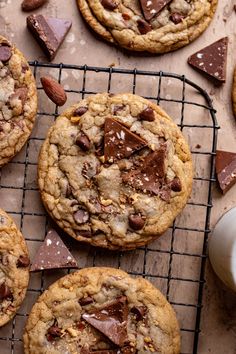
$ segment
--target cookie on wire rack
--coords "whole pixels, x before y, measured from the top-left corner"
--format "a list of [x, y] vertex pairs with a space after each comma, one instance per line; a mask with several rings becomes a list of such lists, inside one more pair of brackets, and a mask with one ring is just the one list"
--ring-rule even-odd
[[179, 129], [167, 114], [157, 105], [136, 95], [124, 94], [112, 95], [104, 93], [88, 97], [65, 111], [56, 121], [49, 131], [40, 153], [38, 165], [39, 187], [44, 205], [51, 216], [63, 230], [79, 241], [83, 241], [95, 246], [111, 249], [132, 249], [145, 244], [155, 239], [166, 231], [186, 204], [192, 188], [193, 172], [191, 155], [188, 145]]
[[31, 134], [37, 110], [37, 94], [35, 80], [27, 62], [22, 53], [4, 37], [0, 36], [0, 167], [10, 161], [22, 148]]
[[16, 226], [13, 220], [4, 211], [0, 209], [0, 327], [7, 323], [15, 314], [25, 297], [29, 279], [29, 265], [30, 263], [28, 251], [24, 238]]
[[132, 51], [145, 51], [153, 53], [162, 53], [172, 51], [182, 47], [188, 44], [198, 37], [209, 25], [215, 12], [217, 4], [217, 0], [157, 0], [153, 1], [143, 0], [77, 0], [80, 11], [85, 20], [93, 30], [106, 40]]
[[39, 298], [29, 315], [24, 334], [24, 346], [25, 354], [67, 353], [96, 354], [132, 354], [145, 353], [180, 354], [180, 333], [178, 323], [174, 311], [164, 296], [149, 282], [142, 278], [132, 278], [126, 273], [120, 270], [100, 267], [102, 268], [87, 268], [65, 276], [54, 283]]

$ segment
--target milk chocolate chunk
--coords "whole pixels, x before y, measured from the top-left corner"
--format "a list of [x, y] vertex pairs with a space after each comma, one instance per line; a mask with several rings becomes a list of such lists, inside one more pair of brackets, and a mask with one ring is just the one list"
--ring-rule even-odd
[[76, 213], [75, 211], [74, 218], [77, 224], [81, 224], [86, 223], [89, 219], [89, 213], [86, 211], [82, 209], [79, 209]]
[[88, 110], [88, 108], [86, 107], [80, 107], [76, 109], [73, 114], [75, 116], [81, 116], [85, 114]]
[[126, 173], [125, 171], [122, 175], [123, 182], [128, 184], [136, 189], [141, 190], [145, 192], [150, 192], [156, 195], [159, 195], [161, 190], [166, 171], [165, 170], [165, 163], [166, 147], [164, 146], [160, 148], [160, 149], [150, 153], [146, 156], [141, 166]]
[[0, 300], [9, 299], [12, 297], [12, 293], [10, 289], [6, 284], [7, 283], [2, 283], [0, 286]]
[[84, 313], [82, 316], [83, 319], [106, 336], [108, 338], [116, 345], [120, 347], [123, 347], [127, 341], [127, 326], [128, 310], [127, 301], [125, 296], [121, 296], [108, 305], [104, 307], [89, 313]]
[[135, 316], [137, 321], [142, 321], [145, 316], [147, 311], [147, 307], [145, 306], [134, 306], [131, 310], [131, 311]]
[[9, 59], [10, 59], [12, 55], [11, 51], [11, 47], [10, 47], [4, 43], [0, 45], [0, 61], [5, 62], [9, 61]]
[[154, 121], [155, 119], [155, 117], [153, 109], [150, 107], [145, 108], [139, 115], [138, 118], [141, 120], [150, 121]]
[[79, 300], [79, 304], [82, 306], [85, 306], [90, 304], [94, 302], [92, 301], [94, 301], [92, 297], [88, 296], [86, 297], [85, 297]]
[[236, 153], [219, 150], [216, 153], [216, 169], [217, 179], [221, 190], [224, 195], [236, 182]]
[[27, 17], [27, 25], [29, 29], [44, 51], [47, 56], [49, 60], [53, 60], [56, 54], [64, 39], [71, 27], [72, 23], [71, 20], [54, 18], [50, 17], [46, 17], [42, 15], [36, 15], [34, 14]]
[[113, 0], [101, 0], [101, 3], [104, 8], [108, 10], [112, 10], [111, 11], [116, 9], [118, 6], [117, 2]]
[[17, 267], [28, 267], [30, 264], [30, 260], [28, 256], [26, 255], [22, 255], [18, 258], [17, 263]]
[[178, 24], [182, 22], [185, 17], [185, 16], [180, 13], [176, 12], [175, 12], [170, 15], [170, 19], [174, 24]]
[[105, 162], [113, 162], [119, 159], [127, 158], [137, 151], [148, 145], [147, 144], [146, 141], [136, 134], [132, 132], [126, 127], [117, 121], [111, 118], [107, 118], [105, 122], [105, 126], [104, 131], [105, 135], [104, 140], [104, 150]]
[[144, 227], [146, 218], [139, 213], [137, 214], [131, 214], [128, 219], [129, 220], [129, 224], [130, 226], [133, 230], [137, 230], [137, 231], [142, 229]]
[[46, 336], [48, 341], [50, 341], [50, 342], [56, 339], [61, 337], [62, 333], [61, 329], [58, 326], [57, 321], [55, 321], [55, 322], [48, 330]]
[[149, 21], [154, 17], [168, 4], [173, 0], [140, 0], [140, 4], [143, 12], [143, 14], [146, 20]]
[[73, 268], [78, 268], [76, 260], [74, 258], [57, 233], [55, 230], [51, 229], [47, 234], [45, 239], [43, 243], [39, 249], [34, 259], [30, 269], [31, 272], [45, 270], [50, 269]]
[[91, 145], [89, 138], [83, 133], [81, 133], [76, 139], [76, 143], [82, 150], [86, 152], [87, 151], [90, 149]]
[[180, 179], [177, 177], [175, 177], [170, 183], [170, 187], [172, 191], [176, 192], [180, 192], [182, 189], [182, 187]]
[[137, 26], [140, 33], [140, 34], [144, 34], [143, 35], [148, 33], [148, 32], [152, 31], [152, 28], [150, 24], [145, 21], [141, 19], [138, 19], [137, 22]]
[[215, 82], [224, 83], [226, 79], [226, 73], [227, 55], [228, 41], [228, 37], [224, 37], [210, 45], [197, 52], [188, 58], [188, 63], [194, 68], [204, 73]]
[[20, 87], [22, 88], [17, 88], [11, 97], [13, 98], [17, 98], [22, 101], [22, 106], [24, 106], [25, 102], [26, 102], [28, 93], [28, 88], [24, 87]]

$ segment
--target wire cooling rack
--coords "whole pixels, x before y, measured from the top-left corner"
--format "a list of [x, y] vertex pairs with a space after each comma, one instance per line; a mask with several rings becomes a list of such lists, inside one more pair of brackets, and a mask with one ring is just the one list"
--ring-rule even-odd
[[[6, 166], [1, 170], [0, 197], [0, 206], [13, 216], [26, 238], [32, 258], [43, 240], [52, 221], [47, 217], [40, 200], [37, 184], [37, 161], [39, 149], [46, 135], [48, 129], [60, 112], [59, 108], [52, 104], [44, 94], [39, 80], [41, 76], [50, 74], [61, 82], [68, 94], [67, 106], [68, 105], [96, 92], [133, 92], [157, 103], [164, 108], [179, 126], [189, 143], [192, 151], [195, 168], [195, 175], [192, 196], [184, 210], [165, 235], [147, 246], [128, 252], [109, 252], [105, 250], [95, 249], [87, 245], [82, 245], [60, 232], [60, 234], [78, 261], [79, 268], [94, 266], [110, 266], [123, 269], [132, 275], [144, 277], [161, 289], [175, 309], [181, 326], [182, 342], [181, 354], [196, 354], [198, 350], [204, 281], [207, 242], [210, 229], [210, 216], [212, 205], [212, 185], [215, 181], [214, 168], [218, 126], [210, 97], [203, 89], [185, 77], [170, 73], [112, 68], [108, 68], [42, 63], [36, 61], [30, 63], [37, 82], [39, 99], [39, 111], [35, 127], [30, 139], [22, 151]], [[0, 329], [0, 354], [23, 354], [22, 334], [25, 322], [32, 306], [41, 292], [57, 279], [67, 273], [66, 269], [32, 274], [26, 299], [14, 319], [6, 326]]]

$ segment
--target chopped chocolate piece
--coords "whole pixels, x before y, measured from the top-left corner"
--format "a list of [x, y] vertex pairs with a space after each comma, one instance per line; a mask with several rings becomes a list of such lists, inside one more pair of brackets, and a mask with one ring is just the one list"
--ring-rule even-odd
[[95, 154], [98, 156], [103, 156], [104, 154], [104, 138], [102, 138], [100, 142], [96, 144], [95, 145], [96, 151], [95, 149]]
[[178, 24], [182, 22], [185, 17], [183, 14], [176, 12], [175, 12], [170, 15], [170, 19], [174, 24]]
[[177, 177], [175, 177], [170, 183], [170, 187], [172, 191], [176, 192], [180, 192], [182, 189], [181, 182], [179, 178]]
[[79, 236], [83, 237], [88, 238], [92, 237], [92, 232], [89, 230], [80, 230], [78, 231], [77, 232], [77, 236]]
[[89, 219], [89, 213], [86, 211], [82, 209], [79, 209], [76, 213], [75, 211], [74, 218], [77, 224], [81, 224], [86, 223]]
[[76, 323], [76, 328], [77, 326], [78, 330], [83, 331], [85, 328], [86, 327], [84, 323], [80, 321]]
[[140, 0], [141, 7], [145, 18], [148, 22], [149, 21], [155, 16], [168, 4], [173, 0], [150, 0], [152, 1], [146, 0]]
[[83, 133], [79, 135], [76, 139], [76, 143], [82, 150], [86, 152], [87, 151], [90, 149], [91, 145], [89, 138]]
[[73, 114], [75, 116], [81, 116], [85, 114], [88, 110], [88, 108], [86, 107], [80, 107], [76, 109]]
[[152, 28], [150, 24], [145, 21], [141, 19], [138, 19], [137, 22], [137, 26], [139, 31], [142, 35], [146, 34], [151, 31], [152, 31]]
[[9, 60], [11, 57], [12, 56], [11, 47], [7, 46], [9, 45], [2, 44], [1, 46], [0, 44], [0, 61], [5, 62], [9, 61]]
[[121, 296], [108, 305], [104, 307], [89, 313], [83, 313], [82, 318], [86, 321], [92, 326], [98, 330], [111, 340], [115, 344], [120, 347], [124, 346], [128, 339], [127, 334], [127, 325], [128, 311], [127, 300], [125, 296]]
[[145, 316], [147, 311], [147, 307], [145, 306], [136, 306], [132, 308], [131, 311], [135, 316], [137, 321], [139, 321], [143, 320], [144, 316]]
[[131, 19], [130, 15], [126, 13], [122, 13], [122, 18], [127, 21]]
[[36, 15], [34, 14], [27, 17], [27, 25], [29, 29], [32, 33], [42, 48], [49, 59], [49, 60], [53, 60], [58, 50], [70, 28], [72, 24], [70, 20], [53, 18], [49, 17], [45, 17], [42, 15]]
[[216, 153], [216, 172], [219, 185], [224, 195], [236, 182], [236, 153], [219, 150]]
[[55, 322], [48, 330], [46, 336], [48, 341], [52, 341], [56, 339], [61, 337], [62, 333], [61, 329], [58, 327], [57, 322], [56, 320]]
[[159, 191], [159, 195], [161, 199], [167, 202], [171, 201], [170, 200], [171, 194], [170, 188], [169, 190], [168, 186], [165, 186], [164, 188]]
[[89, 296], [85, 297], [79, 300], [79, 304], [82, 306], [85, 306], [90, 304], [94, 302], [93, 298]]
[[23, 107], [25, 103], [26, 102], [28, 93], [28, 89], [25, 87], [20, 87], [22, 88], [17, 88], [13, 94], [12, 94], [11, 98], [17, 98], [21, 100], [22, 104]]
[[30, 264], [30, 260], [28, 256], [26, 255], [21, 255], [18, 259], [16, 264], [18, 268], [19, 267], [28, 267]]
[[116, 1], [112, 0], [101, 0], [101, 3], [104, 8], [108, 10], [112, 10], [111, 11], [116, 9], [118, 7], [118, 3], [117, 5]]
[[107, 118], [105, 122], [105, 127], [104, 129], [105, 133], [104, 144], [104, 148], [105, 162], [113, 162], [119, 159], [127, 158], [137, 151], [148, 145], [147, 144], [146, 141], [139, 136], [130, 131], [129, 129], [117, 121], [111, 118]]
[[150, 107], [148, 107], [144, 109], [138, 116], [139, 119], [141, 120], [150, 121], [154, 121], [155, 119], [155, 117], [153, 109]]
[[130, 227], [134, 230], [141, 230], [144, 226], [146, 218], [140, 214], [133, 214], [129, 216], [129, 219], [128, 217]]
[[12, 297], [12, 293], [9, 287], [4, 283], [2, 283], [0, 287], [0, 300], [9, 299]]
[[43, 243], [39, 249], [34, 259], [30, 269], [31, 272], [50, 269], [71, 268], [78, 268], [76, 261], [57, 233], [55, 230], [51, 229], [47, 234], [45, 239]]
[[125, 108], [125, 105], [115, 105], [113, 109], [113, 113], [114, 115], [118, 115], [120, 114], [116, 114], [121, 111]]
[[150, 153], [146, 156], [141, 166], [136, 169], [130, 170], [132, 171], [122, 173], [122, 178], [124, 183], [126, 183], [135, 188], [141, 190], [145, 192], [148, 191], [158, 196], [160, 193], [165, 175], [165, 163], [166, 147], [162, 146], [160, 149]]
[[220, 83], [224, 83], [226, 79], [226, 69], [227, 57], [228, 37], [224, 37], [210, 45], [197, 52], [188, 58], [188, 62], [192, 67], [197, 69], [206, 74], [216, 82]]

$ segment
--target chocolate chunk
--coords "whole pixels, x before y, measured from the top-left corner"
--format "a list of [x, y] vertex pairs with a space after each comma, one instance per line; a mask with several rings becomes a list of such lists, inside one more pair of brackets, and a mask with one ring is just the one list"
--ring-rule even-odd
[[118, 3], [117, 5], [116, 1], [112, 0], [101, 0], [101, 3], [102, 5], [105, 9], [113, 11], [114, 10], [118, 7]]
[[126, 127], [117, 121], [111, 118], [107, 118], [105, 122], [105, 126], [104, 130], [105, 134], [104, 143], [104, 150], [105, 162], [113, 162], [119, 159], [127, 158], [137, 151], [148, 145], [147, 144], [146, 141], [136, 134], [132, 132]]
[[168, 186], [164, 186], [164, 188], [159, 191], [159, 194], [160, 198], [166, 202], [169, 202], [170, 201], [171, 193], [170, 188], [169, 190]]
[[121, 296], [108, 305], [104, 307], [89, 313], [83, 313], [82, 318], [86, 321], [92, 326], [98, 330], [111, 340], [115, 344], [122, 348], [127, 341], [127, 325], [128, 311], [127, 300], [125, 296]]
[[170, 15], [170, 19], [174, 24], [178, 24], [182, 22], [185, 17], [185, 16], [180, 13], [176, 12], [175, 12]]
[[50, 269], [73, 268], [78, 268], [76, 261], [57, 233], [55, 230], [51, 229], [47, 234], [45, 239], [43, 243], [39, 249], [34, 259], [30, 269], [31, 272]]
[[9, 299], [12, 297], [12, 293], [10, 289], [6, 284], [7, 283], [2, 283], [0, 287], [0, 300]]
[[89, 230], [80, 230], [78, 231], [77, 232], [77, 236], [79, 236], [83, 237], [88, 238], [92, 237], [92, 232]]
[[30, 260], [28, 256], [26, 255], [21, 255], [18, 259], [16, 264], [18, 268], [19, 267], [28, 267], [30, 264]]
[[148, 107], [144, 109], [138, 116], [139, 119], [141, 120], [150, 121], [154, 121], [155, 119], [155, 117], [153, 109], [150, 107]]
[[216, 170], [217, 178], [220, 188], [224, 195], [236, 182], [236, 153], [219, 150], [217, 150], [216, 155]]
[[81, 224], [86, 223], [89, 219], [89, 213], [86, 211], [82, 209], [79, 209], [76, 213], [75, 211], [74, 218], [77, 224]]
[[149, 21], [155, 16], [168, 4], [173, 0], [150, 0], [152, 1], [146, 0], [140, 0], [140, 4], [145, 18], [148, 22]]
[[51, 342], [52, 341], [56, 339], [61, 337], [62, 336], [62, 332], [60, 328], [58, 327], [57, 322], [56, 320], [55, 322], [48, 330], [46, 336], [47, 340]]
[[122, 13], [122, 17], [125, 21], [129, 21], [131, 18], [131, 16], [130, 15], [126, 13]]
[[75, 116], [81, 116], [85, 114], [88, 110], [88, 108], [86, 107], [80, 107], [76, 109], [73, 114]]
[[80, 321], [76, 323], [76, 326], [78, 330], [83, 331], [85, 328], [86, 327], [84, 323]]
[[24, 106], [26, 102], [28, 94], [28, 88], [24, 87], [20, 87], [22, 88], [17, 88], [11, 97], [12, 98], [17, 98], [22, 101], [22, 106]]
[[146, 156], [141, 166], [128, 172], [122, 172], [122, 178], [123, 182], [128, 184], [133, 187], [139, 190], [146, 192], [148, 191], [156, 195], [159, 195], [161, 190], [165, 175], [165, 164], [166, 146], [162, 146], [160, 149], [150, 153]]
[[131, 311], [135, 316], [137, 321], [142, 321], [145, 316], [147, 311], [147, 307], [145, 306], [134, 306], [131, 310]]
[[224, 37], [210, 45], [197, 52], [188, 58], [188, 63], [194, 68], [208, 75], [208, 77], [219, 83], [224, 83], [226, 79], [226, 71], [227, 57], [228, 37]]
[[86, 152], [87, 151], [90, 149], [91, 145], [89, 138], [83, 133], [81, 133], [76, 139], [76, 143], [82, 150]]
[[129, 219], [128, 217], [130, 227], [134, 230], [141, 230], [144, 226], [146, 218], [139, 213], [140, 214], [133, 214], [129, 216]]
[[120, 115], [118, 113], [124, 109], [125, 107], [125, 105], [115, 105], [113, 109], [113, 114], [116, 115]]
[[27, 25], [29, 29], [42, 48], [49, 59], [49, 60], [53, 60], [66, 35], [71, 27], [72, 24], [70, 20], [53, 18], [49, 17], [45, 17], [42, 15], [36, 15], [34, 14], [27, 17]]
[[85, 306], [90, 304], [94, 302], [93, 298], [89, 296], [85, 297], [79, 300], [79, 304], [82, 306]]
[[182, 189], [181, 182], [179, 178], [177, 177], [175, 177], [170, 183], [170, 187], [172, 191], [176, 192], [180, 192]]
[[5, 62], [9, 61], [9, 60], [11, 57], [12, 56], [11, 47], [7, 46], [9, 45], [4, 44], [0, 44], [0, 61]]
[[96, 147], [95, 154], [98, 156], [103, 156], [104, 154], [104, 138], [102, 138], [101, 141], [95, 144], [95, 149]]
[[142, 35], [146, 34], [151, 31], [152, 31], [152, 28], [150, 24], [145, 21], [141, 19], [138, 19], [137, 22], [137, 26], [139, 31]]

